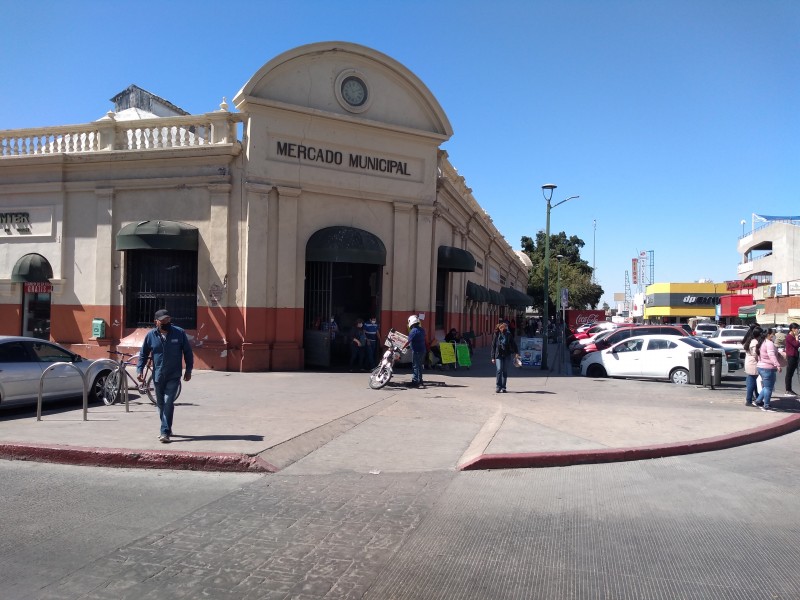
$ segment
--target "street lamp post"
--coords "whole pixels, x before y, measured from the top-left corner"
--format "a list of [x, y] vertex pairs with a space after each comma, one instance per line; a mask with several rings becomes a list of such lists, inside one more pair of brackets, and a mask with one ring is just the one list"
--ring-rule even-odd
[[744, 237], [745, 233], [745, 226], [746, 222], [743, 218], [740, 222], [740, 223], [742, 227], [742, 237]]
[[564, 308], [562, 300], [561, 281], [560, 274], [560, 270], [561, 260], [565, 257], [559, 253], [556, 257], [557, 261], [557, 315], [560, 311], [562, 318], [561, 326], [561, 331], [563, 331], [564, 323]]
[[544, 292], [543, 325], [544, 339], [542, 351], [542, 359], [541, 370], [548, 370], [548, 361], [547, 356], [548, 344], [547, 331], [549, 324], [549, 272], [550, 250], [550, 213], [551, 209], [569, 200], [577, 198], [580, 196], [573, 196], [559, 202], [551, 206], [553, 191], [557, 188], [556, 184], [549, 183], [542, 185], [542, 192], [547, 204], [546, 220], [545, 241], [544, 281]]

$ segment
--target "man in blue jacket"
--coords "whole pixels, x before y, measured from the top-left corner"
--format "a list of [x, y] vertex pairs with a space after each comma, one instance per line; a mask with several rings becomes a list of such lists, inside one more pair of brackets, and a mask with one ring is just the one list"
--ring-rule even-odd
[[146, 336], [139, 355], [137, 370], [137, 377], [140, 382], [144, 381], [143, 371], [151, 355], [153, 362], [153, 378], [157, 404], [161, 423], [159, 439], [162, 443], [169, 443], [172, 430], [175, 397], [178, 391], [183, 366], [182, 359], [185, 363], [184, 381], [190, 381], [193, 367], [193, 353], [186, 334], [183, 329], [171, 323], [171, 318], [166, 308], [155, 312], [155, 326]]
[[408, 319], [409, 334], [406, 346], [410, 345], [412, 352], [412, 377], [411, 386], [414, 387], [424, 388], [423, 375], [423, 364], [426, 351], [425, 331], [417, 315], [411, 315]]

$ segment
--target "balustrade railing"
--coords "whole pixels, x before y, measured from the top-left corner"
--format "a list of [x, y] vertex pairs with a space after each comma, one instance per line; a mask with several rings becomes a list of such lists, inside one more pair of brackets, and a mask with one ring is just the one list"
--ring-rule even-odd
[[219, 111], [207, 114], [120, 121], [114, 120], [114, 114], [110, 113], [104, 118], [89, 124], [29, 129], [0, 130], [0, 157], [48, 155], [66, 153], [86, 153], [116, 150], [140, 150], [186, 148], [232, 143], [236, 141], [236, 124], [242, 120], [241, 115]]

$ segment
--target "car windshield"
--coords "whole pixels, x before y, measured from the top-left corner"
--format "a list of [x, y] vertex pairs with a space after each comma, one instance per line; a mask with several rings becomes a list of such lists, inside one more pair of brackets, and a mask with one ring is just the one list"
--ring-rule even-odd
[[704, 331], [716, 331], [717, 327], [716, 325], [697, 325], [697, 330]]
[[683, 337], [677, 337], [675, 340], [681, 342], [696, 348], [702, 349], [706, 347], [704, 343], [694, 338], [687, 336]]
[[721, 336], [726, 337], [743, 337], [745, 332], [742, 330], [724, 330], [721, 332]]

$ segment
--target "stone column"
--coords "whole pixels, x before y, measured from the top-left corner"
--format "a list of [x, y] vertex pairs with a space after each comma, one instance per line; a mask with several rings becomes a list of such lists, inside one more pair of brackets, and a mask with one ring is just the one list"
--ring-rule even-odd
[[416, 240], [416, 256], [414, 261], [415, 271], [414, 311], [426, 312], [426, 327], [432, 332], [433, 327], [432, 320], [434, 316], [431, 312], [435, 304], [434, 294], [436, 277], [436, 270], [432, 268], [435, 261], [433, 255], [433, 222], [434, 206], [417, 205]]
[[275, 265], [274, 294], [269, 294], [268, 299], [274, 298], [274, 308], [272, 312], [274, 339], [272, 350], [272, 370], [295, 370], [303, 368], [302, 331], [304, 277], [299, 275], [305, 268], [303, 253], [298, 252], [298, 203], [302, 192], [299, 188], [278, 187], [277, 226], [277, 261]]

